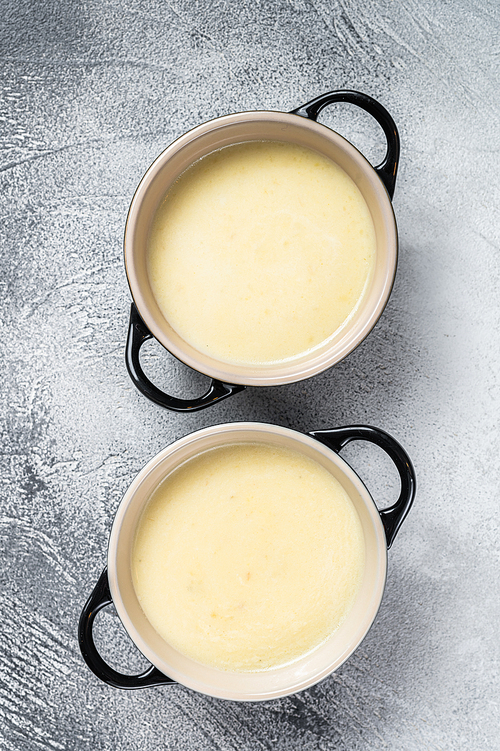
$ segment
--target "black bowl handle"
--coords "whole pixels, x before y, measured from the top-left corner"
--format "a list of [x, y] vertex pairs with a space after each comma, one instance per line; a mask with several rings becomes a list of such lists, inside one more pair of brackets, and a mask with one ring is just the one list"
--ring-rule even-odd
[[397, 503], [386, 509], [378, 510], [384, 527], [388, 549], [390, 548], [402, 523], [409, 512], [415, 496], [416, 484], [415, 472], [409, 457], [400, 444], [391, 436], [380, 429], [368, 426], [350, 426], [329, 430], [312, 431], [310, 435], [338, 453], [345, 445], [354, 440], [364, 440], [374, 443], [384, 450], [393, 461], [398, 471], [401, 481], [401, 491]]
[[171, 396], [163, 392], [150, 381], [145, 374], [140, 364], [139, 353], [144, 342], [153, 336], [138, 312], [136, 305], [132, 303], [131, 308], [125, 356], [127, 369], [133, 382], [140, 392], [157, 404], [170, 410], [178, 412], [193, 412], [203, 409], [236, 393], [245, 389], [245, 385], [236, 385], [225, 383], [213, 378], [207, 392], [202, 396], [192, 399], [183, 399]]
[[306, 104], [291, 111], [291, 114], [299, 115], [316, 121], [323, 108], [330, 104], [341, 102], [345, 102], [357, 105], [373, 116], [381, 126], [387, 139], [387, 153], [381, 164], [374, 168], [386, 188], [391, 200], [394, 193], [400, 148], [400, 143], [398, 131], [393, 119], [386, 109], [378, 102], [368, 95], [352, 90], [327, 92]]
[[82, 655], [88, 666], [96, 676], [104, 682], [116, 688], [127, 689], [134, 689], [176, 683], [173, 679], [169, 678], [152, 665], [142, 673], [137, 675], [126, 675], [115, 670], [106, 663], [98, 652], [93, 639], [93, 622], [100, 610], [112, 603], [112, 599], [109, 587], [107, 569], [104, 569], [80, 616], [78, 631], [79, 644]]

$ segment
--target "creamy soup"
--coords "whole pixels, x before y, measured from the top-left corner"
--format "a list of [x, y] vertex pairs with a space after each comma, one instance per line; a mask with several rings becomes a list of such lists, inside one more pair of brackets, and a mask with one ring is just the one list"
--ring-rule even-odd
[[152, 291], [165, 318], [177, 333], [192, 346], [218, 360], [236, 364], [268, 364], [290, 360], [318, 347], [338, 333], [355, 313], [367, 291], [375, 263], [376, 243], [374, 226], [368, 206], [354, 182], [337, 164], [313, 150], [288, 143], [267, 141], [244, 143], [225, 147], [201, 159], [185, 171], [168, 192], [153, 221], [148, 248], [148, 272]]
[[132, 573], [135, 590], [145, 615], [162, 638], [185, 655], [210, 666], [240, 672], [261, 671], [293, 662], [321, 644], [338, 628], [350, 610], [361, 582], [364, 560], [364, 538], [355, 507], [338, 481], [320, 464], [292, 450], [254, 443], [236, 444], [210, 450], [187, 462], [168, 476], [153, 494], [140, 520], [132, 553]]

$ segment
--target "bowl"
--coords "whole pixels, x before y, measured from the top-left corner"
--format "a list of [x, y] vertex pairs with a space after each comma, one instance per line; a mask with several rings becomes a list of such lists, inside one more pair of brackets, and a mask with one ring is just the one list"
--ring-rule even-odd
[[[126, 364], [133, 382], [143, 394], [158, 404], [174, 411], [187, 412], [202, 409], [249, 386], [270, 386], [288, 384], [312, 377], [338, 363], [363, 341], [376, 324], [390, 296], [396, 272], [398, 247], [397, 228], [391, 201], [394, 189], [399, 155], [399, 138], [395, 124], [388, 112], [375, 100], [360, 92], [341, 91], [324, 94], [292, 112], [256, 111], [226, 115], [197, 126], [173, 142], [152, 164], [140, 182], [129, 209], [124, 238], [124, 255], [126, 272], [133, 299], [126, 350]], [[161, 311], [152, 289], [147, 269], [148, 239], [157, 210], [169, 189], [188, 168], [202, 158], [227, 146], [256, 141], [280, 141], [310, 149], [339, 165], [357, 186], [368, 207], [374, 226], [376, 241], [375, 264], [371, 279], [360, 304], [346, 323], [320, 345], [295, 357], [275, 362], [256, 363], [227, 362], [192, 345], [174, 329]], [[374, 168], [356, 148], [340, 135], [316, 120], [323, 107], [340, 102], [351, 102], [372, 114], [382, 126], [388, 143], [387, 154], [382, 164]], [[145, 374], [140, 363], [139, 353], [144, 342], [154, 336], [172, 355], [196, 371], [210, 377], [211, 383], [207, 393], [192, 399], [179, 399], [160, 390]]]
[[[118, 688], [137, 688], [175, 682], [206, 695], [236, 701], [256, 701], [269, 700], [298, 692], [324, 679], [339, 667], [357, 648], [373, 623], [382, 599], [386, 578], [387, 552], [411, 506], [415, 491], [415, 474], [409, 457], [396, 440], [382, 430], [369, 426], [352, 426], [303, 434], [287, 428], [265, 423], [242, 422], [219, 425], [201, 430], [182, 438], [163, 450], [146, 465], [129, 487], [117, 511], [110, 535], [107, 565], [82, 612], [79, 627], [79, 641], [82, 654], [89, 667], [103, 681]], [[197, 661], [178, 651], [157, 633], [143, 612], [134, 588], [131, 564], [133, 544], [141, 515], [152, 494], [166, 476], [190, 459], [213, 448], [244, 443], [256, 443], [293, 450], [318, 463], [337, 480], [350, 498], [361, 526], [364, 549], [364, 565], [360, 585], [351, 608], [339, 627], [319, 646], [287, 665], [258, 672], [242, 672], [218, 669]], [[380, 446], [394, 462], [401, 480], [401, 492], [395, 505], [380, 511], [360, 478], [338, 454], [348, 442], [364, 440]], [[140, 675], [126, 675], [110, 667], [96, 649], [93, 637], [93, 624], [98, 611], [112, 603], [131, 639], [152, 665]]]

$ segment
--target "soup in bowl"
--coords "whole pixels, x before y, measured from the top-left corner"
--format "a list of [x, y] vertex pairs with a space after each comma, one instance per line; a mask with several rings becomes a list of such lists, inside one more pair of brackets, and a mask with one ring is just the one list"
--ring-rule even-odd
[[292, 362], [322, 347], [345, 327], [363, 301], [373, 274], [376, 252], [375, 228], [366, 202], [352, 179], [336, 163], [309, 148], [282, 141], [249, 141], [222, 148], [204, 157], [186, 170], [168, 191], [153, 220], [148, 243], [148, 277], [154, 297], [170, 326], [196, 350], [227, 364], [264, 368]]
[[[203, 694], [234, 700], [257, 701], [292, 694], [316, 683], [338, 668], [361, 643], [376, 615], [386, 582], [387, 551], [413, 501], [416, 480], [408, 455], [391, 436], [375, 428], [363, 425], [305, 434], [263, 423], [231, 423], [201, 430], [175, 442], [157, 456], [141, 471], [126, 493], [116, 515], [110, 537], [108, 565], [82, 613], [79, 630], [80, 647], [89, 667], [104, 681], [120, 688], [136, 688], [176, 681]], [[368, 440], [382, 447], [394, 462], [401, 479], [401, 494], [393, 507], [379, 511], [363, 483], [337, 452], [351, 440]], [[93, 620], [100, 609], [113, 602], [128, 634], [152, 666], [139, 676], [127, 676], [109, 667], [98, 652], [93, 641]]]
[[[290, 383], [314, 376], [343, 359], [368, 335], [382, 313], [391, 292], [397, 266], [397, 230], [391, 202], [399, 154], [399, 138], [392, 118], [380, 104], [359, 92], [331, 92], [290, 113], [270, 112], [246, 112], [224, 116], [194, 128], [171, 144], [150, 167], [138, 187], [129, 211], [124, 240], [125, 266], [133, 299], [126, 357], [128, 370], [136, 386], [153, 401], [173, 410], [194, 412], [249, 386], [268, 386]], [[389, 143], [385, 162], [375, 169], [345, 138], [315, 120], [323, 106], [344, 100], [367, 109], [381, 123]], [[213, 380], [208, 393], [198, 398], [182, 400], [164, 393], [147, 378], [138, 359], [143, 341], [153, 336], [178, 359]]]

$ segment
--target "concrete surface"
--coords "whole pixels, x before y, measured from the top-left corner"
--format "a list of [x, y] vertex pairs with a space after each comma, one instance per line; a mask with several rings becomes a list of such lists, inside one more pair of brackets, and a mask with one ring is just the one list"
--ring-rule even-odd
[[[1, 96], [0, 101], [2, 436], [0, 502], [1, 558], [0, 745], [5, 751], [167, 749], [197, 750], [319, 749], [434, 751], [499, 749], [499, 415], [500, 135], [500, 6], [495, 1], [295, 0], [232, 2], [225, 0], [90, 0], [79, 2], [0, 1]], [[177, 437], [212, 423], [246, 419], [269, 421], [303, 430], [366, 422], [384, 428], [401, 441], [413, 458], [419, 481], [416, 503], [390, 552], [387, 590], [376, 622], [357, 652], [329, 679], [302, 694], [261, 705], [216, 701], [178, 686], [123, 693], [99, 682], [82, 662], [75, 637], [79, 613], [104, 564], [110, 525], [122, 494], [147, 460]], [[162, 410], [137, 393], [126, 373], [123, 355], [130, 300], [122, 259], [122, 238], [128, 205], [142, 173], [171, 140], [196, 124], [227, 112], [259, 108], [289, 110], [330, 89], [353, 88], [374, 96], [388, 108], [399, 126], [403, 150], [394, 204], [400, 231], [400, 260], [395, 289], [383, 317], [368, 339], [340, 365], [304, 383], [276, 388], [250, 389], [205, 412], [182, 417]], [[341, 131], [375, 163], [384, 152], [383, 136], [370, 117], [347, 106], [326, 112], [322, 121]], [[378, 452], [361, 447], [344, 452], [382, 503], [396, 496], [394, 473]], [[149, 373], [183, 394], [201, 391], [205, 382], [151, 343], [144, 357]], [[98, 642], [111, 663], [132, 671], [142, 664], [111, 611], [99, 617]]]

